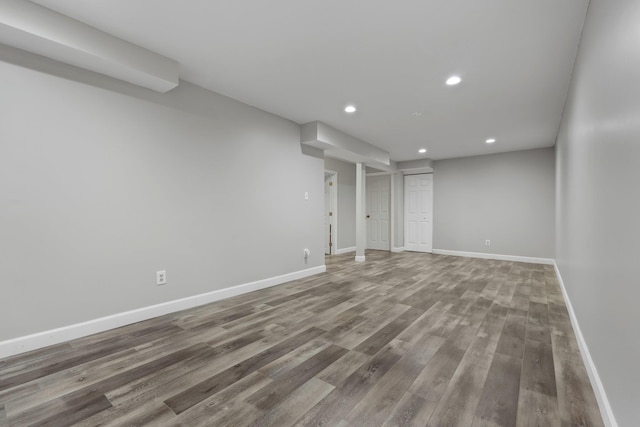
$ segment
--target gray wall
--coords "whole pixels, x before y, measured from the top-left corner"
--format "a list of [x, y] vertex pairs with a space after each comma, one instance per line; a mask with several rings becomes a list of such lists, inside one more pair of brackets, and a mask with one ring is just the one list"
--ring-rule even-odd
[[342, 249], [355, 247], [355, 206], [356, 192], [355, 188], [356, 178], [356, 168], [355, 164], [346, 162], [332, 158], [325, 158], [325, 169], [338, 172], [338, 218], [338, 231], [337, 250]]
[[[299, 125], [184, 82], [164, 96], [102, 77], [8, 50], [0, 52], [0, 58], [24, 63], [85, 82], [81, 83], [0, 61], [0, 107], [0, 278], [2, 297], [0, 341], [197, 294], [323, 265], [323, 160], [301, 154]], [[168, 286], [155, 286], [155, 271], [167, 269]], [[310, 248], [312, 256], [307, 264], [303, 259], [303, 248]], [[310, 200], [304, 201], [304, 191], [310, 192]]]
[[640, 51], [638, 47], [640, 4], [637, 0], [591, 0], [557, 145], [557, 220], [556, 253], [557, 263], [588, 347], [620, 426], [637, 426], [640, 419], [640, 369], [638, 363], [640, 359], [640, 277], [638, 270], [640, 255], [640, 86], [637, 81], [640, 71]]
[[[462, 251], [547, 258], [554, 258], [554, 152], [552, 148], [435, 161], [434, 168], [434, 249]], [[491, 246], [484, 246], [487, 239], [491, 240]]]

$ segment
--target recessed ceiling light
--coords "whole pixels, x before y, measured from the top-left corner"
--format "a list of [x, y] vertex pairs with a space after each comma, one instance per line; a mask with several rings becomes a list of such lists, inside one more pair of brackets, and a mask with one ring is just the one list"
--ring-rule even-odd
[[417, 151], [421, 154], [423, 154], [427, 152], [427, 149], [426, 148], [422, 148]]
[[452, 76], [451, 76], [446, 80], [446, 84], [449, 85], [455, 85], [459, 84], [462, 80], [459, 76], [455, 75]]
[[349, 105], [345, 107], [344, 111], [348, 113], [354, 113], [356, 111], [356, 107], [353, 105]]
[[497, 141], [496, 140], [495, 138], [489, 138], [488, 140], [487, 138], [485, 142], [489, 144], [491, 144]]

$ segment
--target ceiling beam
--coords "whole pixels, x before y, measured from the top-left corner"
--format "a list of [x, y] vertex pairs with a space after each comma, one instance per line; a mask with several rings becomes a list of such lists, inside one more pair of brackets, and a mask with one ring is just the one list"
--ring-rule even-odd
[[380, 170], [391, 172], [396, 170], [396, 163], [390, 159], [390, 154], [376, 146], [347, 134], [319, 121], [315, 121], [302, 125], [301, 130], [301, 144], [323, 150], [326, 157], [332, 157], [354, 163], [362, 163]]
[[179, 63], [173, 60], [113, 36], [81, 22], [26, 0], [1, 0], [0, 5], [0, 43], [24, 50], [150, 89], [164, 93], [179, 85]]
[[427, 173], [433, 172], [433, 161], [430, 159], [416, 159], [418, 160], [401, 161], [397, 162], [397, 166], [398, 170], [406, 174], [410, 174]]

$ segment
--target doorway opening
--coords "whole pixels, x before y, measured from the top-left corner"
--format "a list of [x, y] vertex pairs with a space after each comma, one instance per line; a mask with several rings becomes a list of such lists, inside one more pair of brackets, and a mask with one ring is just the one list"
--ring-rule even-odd
[[325, 204], [324, 217], [324, 240], [325, 254], [330, 255], [335, 253], [337, 245], [337, 237], [338, 233], [337, 220], [338, 201], [337, 196], [337, 186], [338, 180], [336, 171], [325, 170], [324, 179]]

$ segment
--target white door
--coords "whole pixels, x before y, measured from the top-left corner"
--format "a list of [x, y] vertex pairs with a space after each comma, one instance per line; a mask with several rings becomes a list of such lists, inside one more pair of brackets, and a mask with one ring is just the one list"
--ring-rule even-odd
[[420, 174], [418, 175], [407, 175], [404, 177], [405, 223], [405, 250], [423, 252], [432, 252], [433, 216], [433, 174]]
[[367, 191], [366, 199], [367, 209], [367, 249], [390, 250], [390, 175], [383, 176], [371, 176], [367, 177], [366, 187]]

